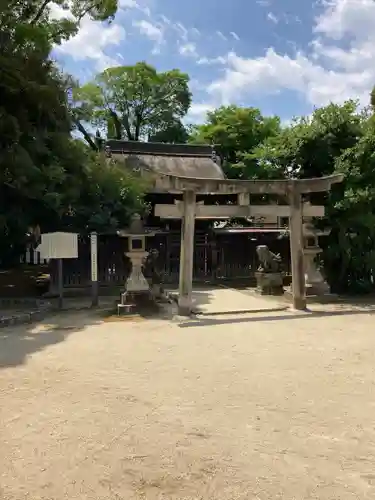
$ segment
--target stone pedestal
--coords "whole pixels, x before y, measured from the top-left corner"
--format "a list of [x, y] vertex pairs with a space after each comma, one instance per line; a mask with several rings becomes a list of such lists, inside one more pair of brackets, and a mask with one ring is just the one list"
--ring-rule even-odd
[[322, 250], [318, 248], [309, 248], [304, 250], [305, 262], [305, 277], [306, 295], [322, 295], [330, 293], [330, 288], [329, 286], [323, 277], [315, 261], [316, 257]]
[[330, 294], [330, 288], [322, 275], [320, 270], [316, 262], [316, 257], [323, 251], [319, 246], [318, 237], [330, 234], [330, 230], [321, 231], [316, 229], [310, 222], [306, 222], [303, 227], [304, 239], [305, 239], [304, 246], [304, 256], [305, 280], [306, 294], [309, 296], [320, 296]]
[[126, 282], [125, 286], [126, 292], [131, 293], [148, 292], [150, 288], [149, 284], [143, 274], [143, 265], [149, 253], [145, 251], [131, 251], [124, 254], [130, 259], [132, 266], [131, 272]]
[[257, 292], [262, 295], [267, 295], [278, 296], [283, 295], [284, 291], [283, 286], [283, 280], [281, 272], [269, 273], [258, 271], [255, 275], [257, 282]]

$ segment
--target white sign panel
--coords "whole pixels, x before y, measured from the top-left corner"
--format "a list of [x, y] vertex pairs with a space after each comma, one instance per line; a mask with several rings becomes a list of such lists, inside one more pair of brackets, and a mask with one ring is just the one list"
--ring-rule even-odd
[[97, 281], [98, 277], [97, 276], [97, 234], [95, 233], [91, 233], [91, 280], [93, 281]]
[[47, 233], [41, 235], [41, 243], [36, 250], [40, 252], [41, 258], [50, 259], [55, 259], [78, 258], [78, 236], [76, 233], [59, 232]]

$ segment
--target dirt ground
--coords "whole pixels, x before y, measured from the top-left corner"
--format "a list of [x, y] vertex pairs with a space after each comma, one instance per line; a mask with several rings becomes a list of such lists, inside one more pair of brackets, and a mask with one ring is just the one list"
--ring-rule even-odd
[[96, 320], [85, 311], [51, 318], [38, 325], [0, 330], [0, 500], [94, 500], [177, 499], [340, 500], [375, 499], [375, 317], [370, 310], [359, 310], [295, 315], [284, 312], [243, 316], [219, 316], [185, 323], [157, 320], [106, 322]]

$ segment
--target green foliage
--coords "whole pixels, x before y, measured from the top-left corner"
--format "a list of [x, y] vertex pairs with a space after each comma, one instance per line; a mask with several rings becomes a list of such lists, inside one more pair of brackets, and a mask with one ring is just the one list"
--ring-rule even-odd
[[180, 120], [175, 120], [168, 123], [162, 128], [153, 134], [148, 137], [148, 141], [151, 142], [171, 143], [178, 144], [184, 144], [188, 142], [189, 137], [189, 133], [188, 128], [184, 126]]
[[[86, 15], [92, 19], [98, 21], [112, 21], [118, 9], [118, 0], [30, 0], [26, 1], [22, 0], [11, 0], [6, 7], [2, 8], [0, 14], [0, 25], [3, 27], [10, 27], [12, 32], [12, 36], [16, 37], [20, 36], [29, 43], [33, 43], [36, 38], [40, 40], [42, 39], [51, 46], [52, 43], [60, 43], [78, 32], [80, 20]], [[52, 4], [58, 5], [61, 8], [66, 11], [66, 16], [58, 19], [51, 19], [51, 12]]]
[[372, 272], [375, 263], [374, 258], [375, 191], [372, 186], [375, 186], [375, 129], [373, 121], [364, 113], [357, 113], [355, 102], [349, 101], [341, 106], [332, 104], [324, 108], [316, 110], [310, 119], [302, 118], [297, 120], [289, 127], [281, 131], [279, 135], [271, 137], [253, 151], [253, 155], [258, 158], [259, 166], [270, 176], [276, 178], [284, 177], [311, 178], [341, 172], [345, 174], [345, 181], [328, 195], [311, 195], [310, 200], [327, 205], [326, 218], [319, 224], [331, 228], [331, 235], [321, 240], [324, 247], [322, 260], [328, 280], [335, 292], [362, 292], [373, 289]]
[[[47, 214], [55, 202], [55, 196], [50, 187], [61, 177], [62, 167], [59, 152], [67, 150], [65, 146], [70, 139], [70, 124], [65, 102], [65, 92], [57, 71], [48, 57], [48, 53], [45, 39], [37, 33], [35, 37], [29, 37], [30, 30], [13, 30], [8, 18], [2, 34], [8, 36], [6, 42], [7, 51], [1, 51], [0, 58], [0, 210], [2, 233], [7, 237], [0, 239], [2, 257], [4, 261], [4, 252], [16, 254], [15, 247], [22, 244], [28, 229], [45, 209]], [[21, 37], [22, 32], [26, 38]]]
[[[128, 173], [115, 162], [108, 162], [104, 157], [85, 150], [83, 159], [84, 166], [79, 173], [79, 184], [75, 196], [65, 199], [64, 206], [69, 207], [61, 221], [62, 227], [87, 232], [94, 230], [101, 232], [108, 232], [128, 225], [132, 214], [137, 213], [143, 215], [147, 209], [144, 200], [144, 193], [147, 186], [144, 181]], [[76, 175], [74, 181], [78, 180]]]
[[374, 290], [375, 250], [375, 122], [371, 119], [363, 126], [363, 134], [352, 148], [347, 149], [335, 162], [335, 171], [345, 173], [345, 180], [343, 186], [331, 194], [328, 207], [327, 221], [332, 229], [331, 236], [324, 242], [324, 263], [329, 280], [337, 291], [365, 292]]
[[332, 104], [324, 108], [315, 110], [311, 118], [302, 118], [297, 120], [289, 127], [283, 130], [277, 135], [271, 137], [253, 151], [254, 156], [258, 159], [260, 165], [266, 169], [271, 165], [278, 175], [291, 175], [295, 177], [318, 177], [331, 174], [335, 167], [335, 160], [347, 149], [354, 145], [361, 134], [364, 117], [356, 112], [357, 104], [351, 100], [341, 106]]
[[232, 178], [253, 178], [263, 174], [258, 169], [257, 159], [252, 154], [255, 148], [269, 137], [275, 136], [280, 130], [280, 121], [278, 117], [263, 117], [258, 109], [254, 108], [241, 108], [236, 106], [220, 107], [212, 112], [208, 113], [208, 119], [206, 124], [196, 127], [192, 134], [190, 141], [194, 143], [208, 143], [218, 146], [217, 151], [223, 159], [223, 167], [228, 176]]
[[158, 73], [151, 65], [141, 62], [133, 66], [126, 66], [110, 68], [99, 74], [94, 81], [75, 89], [74, 96], [76, 102], [74, 111], [78, 117], [107, 132], [107, 136], [111, 138], [133, 140], [137, 141], [162, 133], [173, 136], [180, 124], [180, 120], [185, 116], [190, 106], [191, 96], [188, 85], [188, 76], [178, 70], [174, 70]]
[[[48, 2], [11, 2], [12, 10], [3, 10], [0, 14], [0, 28], [2, 48], [0, 55], [0, 235], [0, 264], [4, 266], [19, 261], [19, 254], [24, 251], [26, 242], [33, 242], [33, 229], [37, 226], [46, 231], [70, 228], [80, 232], [93, 230], [110, 230], [128, 223], [130, 213], [135, 211], [140, 212], [144, 211], [142, 182], [125, 175], [116, 165], [108, 165], [103, 157], [92, 154], [82, 142], [73, 140], [71, 136], [72, 125], [70, 112], [66, 102], [67, 79], [61, 75], [49, 57], [52, 24], [46, 21]], [[103, 4], [91, 3], [90, 15], [94, 18], [100, 18], [104, 11], [96, 10]], [[76, 2], [77, 8], [88, 7], [89, 3]], [[107, 14], [114, 3], [106, 2]]]

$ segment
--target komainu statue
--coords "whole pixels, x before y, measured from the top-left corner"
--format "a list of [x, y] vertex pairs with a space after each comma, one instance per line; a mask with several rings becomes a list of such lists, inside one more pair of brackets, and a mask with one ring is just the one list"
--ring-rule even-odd
[[269, 250], [268, 245], [259, 245], [256, 249], [257, 255], [261, 265], [257, 268], [259, 272], [270, 273], [274, 273], [281, 272], [281, 263], [282, 263], [280, 254], [275, 254]]
[[259, 245], [256, 249], [257, 254], [260, 264], [256, 273], [255, 274], [257, 281], [257, 289], [260, 294], [265, 295], [281, 295], [284, 293], [283, 284], [283, 276], [281, 270], [282, 260], [280, 254], [275, 254], [269, 250], [268, 246], [264, 245]]

